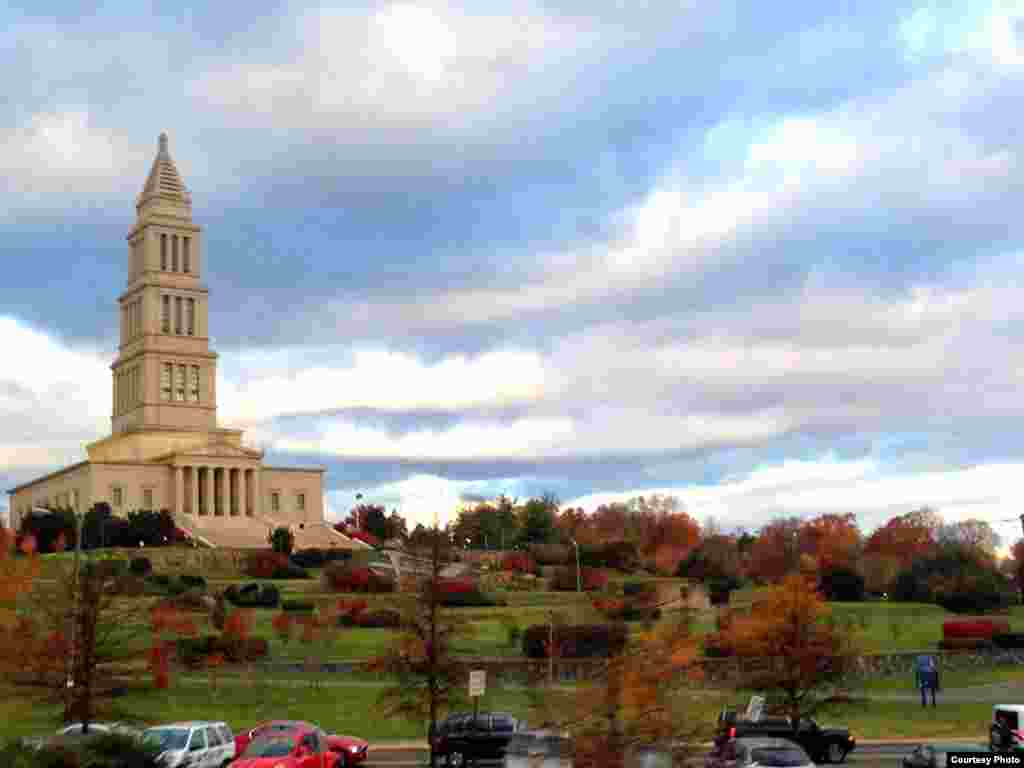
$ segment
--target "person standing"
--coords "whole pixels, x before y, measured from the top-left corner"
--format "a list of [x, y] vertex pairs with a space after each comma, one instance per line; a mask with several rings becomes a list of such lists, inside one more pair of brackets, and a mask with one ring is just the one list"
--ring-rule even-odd
[[924, 709], [927, 705], [928, 694], [930, 693], [932, 707], [936, 707], [936, 693], [940, 688], [939, 672], [934, 656], [919, 656], [915, 665], [915, 684], [920, 689], [921, 705]]

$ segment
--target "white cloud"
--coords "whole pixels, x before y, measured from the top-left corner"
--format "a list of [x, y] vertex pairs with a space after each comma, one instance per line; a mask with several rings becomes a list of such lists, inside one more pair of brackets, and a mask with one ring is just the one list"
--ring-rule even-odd
[[84, 459], [84, 443], [109, 432], [111, 391], [110, 357], [97, 348], [73, 347], [10, 316], [0, 316], [0, 333], [8, 360], [17, 361], [0, 374], [0, 420], [4, 425], [4, 438], [0, 446], [0, 465], [8, 469], [58, 465]]
[[409, 355], [383, 349], [361, 349], [352, 353], [349, 367], [332, 367], [319, 362], [337, 355], [339, 350], [302, 350], [303, 364], [281, 370], [279, 366], [290, 358], [286, 350], [278, 350], [269, 361], [261, 360], [261, 355], [244, 351], [238, 364], [229, 362], [230, 371], [220, 391], [224, 421], [251, 425], [282, 415], [360, 408], [394, 411], [426, 410], [451, 412], [481, 408], [498, 408], [535, 402], [557, 395], [562, 387], [557, 372], [550, 369], [537, 353], [519, 350], [498, 350], [473, 358], [457, 355], [429, 365]]
[[243, 115], [272, 117], [275, 124], [348, 134], [370, 123], [369, 139], [382, 125], [404, 129], [429, 122], [436, 131], [485, 139], [512, 113], [523, 121], [556, 106], [560, 85], [568, 85], [583, 61], [599, 57], [603, 31], [595, 20], [561, 18], [525, 10], [513, 15], [474, 15], [442, 2], [396, 2], [366, 12], [325, 7], [294, 19], [295, 48], [278, 63], [238, 64], [205, 73], [191, 85], [193, 92], [206, 104]]

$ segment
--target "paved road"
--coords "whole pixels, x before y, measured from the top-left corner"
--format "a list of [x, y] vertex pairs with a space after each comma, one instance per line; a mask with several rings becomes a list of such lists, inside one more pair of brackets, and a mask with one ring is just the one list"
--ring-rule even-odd
[[[883, 745], [866, 744], [860, 746], [849, 755], [845, 764], [859, 768], [872, 768], [879, 766], [886, 768], [897, 768], [902, 757], [910, 752], [913, 744]], [[367, 761], [366, 768], [426, 768], [428, 761], [428, 752], [424, 750], [408, 750], [398, 751], [372, 750]], [[497, 768], [501, 763], [484, 763], [480, 768]], [[703, 764], [702, 756], [694, 759], [692, 764], [697, 767]]]

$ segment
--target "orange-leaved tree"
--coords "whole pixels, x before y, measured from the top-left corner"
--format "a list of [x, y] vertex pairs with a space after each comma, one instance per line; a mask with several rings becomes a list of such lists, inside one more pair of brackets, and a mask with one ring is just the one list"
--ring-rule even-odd
[[745, 688], [762, 691], [780, 700], [780, 704], [790, 716], [797, 719], [814, 711], [824, 698], [850, 671], [856, 648], [850, 627], [841, 627], [830, 620], [830, 609], [816, 590], [814, 580], [806, 575], [792, 574], [754, 603], [747, 615], [734, 617], [723, 638], [725, 644], [740, 661], [741, 683]]
[[543, 697], [534, 696], [535, 717], [570, 733], [573, 741], [574, 764], [580, 768], [621, 768], [630, 749], [642, 746], [659, 745], [672, 751], [677, 760], [683, 760], [705, 734], [706, 724], [702, 716], [688, 711], [698, 700], [686, 694], [686, 689], [699, 686], [703, 678], [699, 661], [699, 640], [692, 628], [689, 611], [679, 611], [676, 622], [666, 621], [651, 630], [635, 634], [623, 652], [609, 657], [592, 679], [578, 684], [574, 690], [557, 689], [545, 691]]
[[809, 555], [814, 558], [817, 568], [822, 571], [838, 566], [851, 567], [857, 560], [862, 548], [862, 537], [856, 521], [856, 516], [851, 513], [846, 515], [824, 514], [805, 522], [800, 528], [800, 553]]

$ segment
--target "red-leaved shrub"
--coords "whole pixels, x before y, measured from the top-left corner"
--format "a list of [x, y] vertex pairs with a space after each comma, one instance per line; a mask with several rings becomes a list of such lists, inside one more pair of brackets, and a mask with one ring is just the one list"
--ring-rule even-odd
[[536, 565], [530, 555], [525, 552], [509, 552], [503, 555], [501, 562], [501, 566], [502, 570], [507, 572], [528, 573], [534, 573], [536, 569]]
[[369, 593], [390, 592], [394, 591], [394, 584], [391, 580], [367, 567], [356, 567], [341, 563], [334, 563], [325, 568], [322, 575], [324, 586], [327, 590], [337, 592], [360, 592]]
[[[602, 569], [590, 568], [580, 568], [579, 586], [585, 591], [601, 591], [607, 588], [608, 582], [608, 572]], [[553, 582], [553, 588], [562, 591], [575, 591], [578, 585], [575, 565], [557, 568]]]
[[252, 578], [271, 579], [279, 569], [288, 568], [288, 555], [267, 550], [261, 550], [248, 554], [243, 565], [243, 573]]
[[1010, 632], [1009, 623], [1006, 619], [973, 619], [971, 620], [952, 620], [943, 622], [943, 638], [949, 640], [954, 639], [989, 639], [995, 634]]

